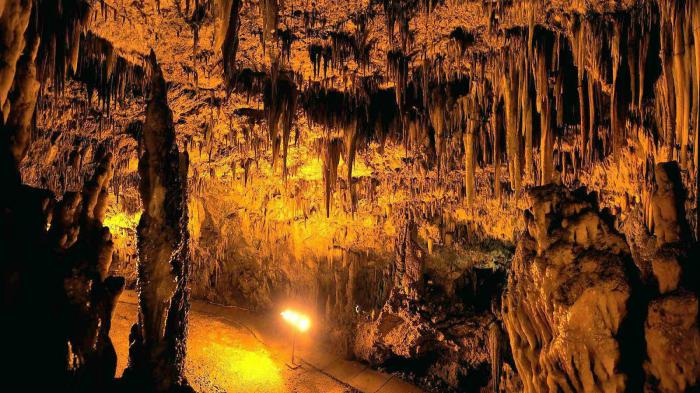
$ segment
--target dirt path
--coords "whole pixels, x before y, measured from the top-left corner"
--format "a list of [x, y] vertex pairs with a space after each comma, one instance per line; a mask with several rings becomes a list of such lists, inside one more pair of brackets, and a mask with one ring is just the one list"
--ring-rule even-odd
[[[290, 355], [288, 350], [289, 342], [284, 334], [283, 326], [267, 325], [272, 331], [279, 329], [279, 340], [270, 339], [268, 335], [257, 333], [245, 322], [226, 314], [225, 309], [198, 302], [193, 302], [190, 318], [190, 326], [187, 347], [186, 375], [191, 385], [199, 392], [258, 392], [273, 393], [282, 392], [317, 393], [352, 392], [352, 388], [337, 381], [332, 378], [309, 367], [293, 370], [288, 369], [285, 364]], [[111, 336], [118, 355], [117, 377], [121, 375], [126, 365], [128, 354], [128, 335], [137, 315], [137, 300], [133, 292], [126, 292], [121, 298], [116, 308], [112, 323]]]

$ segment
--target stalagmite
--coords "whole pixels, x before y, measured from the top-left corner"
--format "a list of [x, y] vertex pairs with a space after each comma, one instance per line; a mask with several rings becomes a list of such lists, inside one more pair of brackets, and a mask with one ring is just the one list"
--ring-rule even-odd
[[690, 234], [682, 197], [684, 193], [680, 167], [677, 162], [658, 163], [654, 169], [655, 188], [651, 199], [652, 217], [652, 231], [655, 241], [651, 251], [651, 268], [654, 279], [652, 298], [648, 305], [648, 311], [644, 327], [647, 357], [644, 364], [645, 372], [657, 382], [659, 391], [678, 392], [690, 390], [689, 387], [697, 384], [700, 374], [700, 330], [698, 326], [698, 297], [693, 288], [697, 285], [687, 279], [694, 269], [695, 260], [691, 261], [689, 246]]
[[137, 230], [139, 257], [138, 269], [139, 323], [132, 328], [129, 366], [123, 377], [131, 383], [146, 386], [155, 391], [170, 391], [187, 385], [184, 375], [184, 366], [189, 304], [188, 276], [190, 267], [189, 240], [187, 225], [187, 180], [188, 154], [179, 152], [175, 140], [175, 131], [167, 99], [167, 87], [154, 53], [149, 56], [151, 79], [150, 87], [151, 95], [146, 110], [146, 117], [140, 142], [142, 152], [139, 161], [140, 186], [139, 190], [144, 208]]
[[[607, 223], [588, 198], [551, 184], [533, 189], [529, 192], [530, 208], [525, 212], [526, 232], [518, 247], [508, 279], [508, 288], [503, 298], [502, 313], [514, 360], [523, 382], [525, 392], [576, 391], [596, 390], [622, 393], [631, 382], [622, 372], [623, 355], [628, 348], [619, 344], [616, 338], [627, 320], [632, 320], [635, 311], [627, 308], [628, 301], [634, 294], [627, 271], [629, 252], [624, 238]], [[636, 341], [625, 345], [639, 346], [644, 344]], [[544, 268], [548, 274], [538, 274]], [[535, 288], [549, 288], [545, 292]], [[579, 288], [573, 292], [566, 288]]]
[[503, 350], [502, 345], [505, 344], [502, 330], [497, 322], [492, 322], [489, 328], [488, 335], [488, 340], [491, 369], [491, 388], [493, 392], [499, 392], [499, 386], [501, 378], [501, 372], [503, 364], [503, 360], [502, 356]]

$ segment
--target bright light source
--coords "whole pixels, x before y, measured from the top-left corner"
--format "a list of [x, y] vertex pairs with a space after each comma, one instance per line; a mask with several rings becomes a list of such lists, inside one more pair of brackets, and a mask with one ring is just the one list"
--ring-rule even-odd
[[288, 309], [280, 314], [284, 319], [295, 327], [301, 332], [308, 330], [310, 326], [310, 321], [307, 316], [292, 310]]

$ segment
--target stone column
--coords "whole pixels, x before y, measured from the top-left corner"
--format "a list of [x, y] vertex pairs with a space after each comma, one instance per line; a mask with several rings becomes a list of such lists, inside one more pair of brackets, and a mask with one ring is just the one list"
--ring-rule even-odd
[[188, 277], [190, 266], [187, 202], [187, 180], [188, 158], [186, 153], [180, 153], [176, 144], [172, 115], [167, 102], [167, 87], [154, 53], [150, 57], [151, 90], [146, 110], [146, 119], [139, 141], [141, 154], [138, 169], [140, 180], [139, 190], [144, 210], [137, 229], [139, 318], [131, 333], [130, 360], [129, 368], [125, 373], [125, 379], [142, 388], [146, 385], [150, 390], [159, 392], [179, 390], [187, 385], [184, 376], [184, 369], [189, 301]]

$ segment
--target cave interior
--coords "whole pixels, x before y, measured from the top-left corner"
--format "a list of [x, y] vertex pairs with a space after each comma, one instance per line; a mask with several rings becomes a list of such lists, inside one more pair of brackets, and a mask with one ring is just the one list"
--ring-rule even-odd
[[700, 392], [700, 208], [700, 0], [0, 0], [0, 260], [3, 314], [0, 331], [6, 355], [1, 382], [12, 391], [147, 392]]

